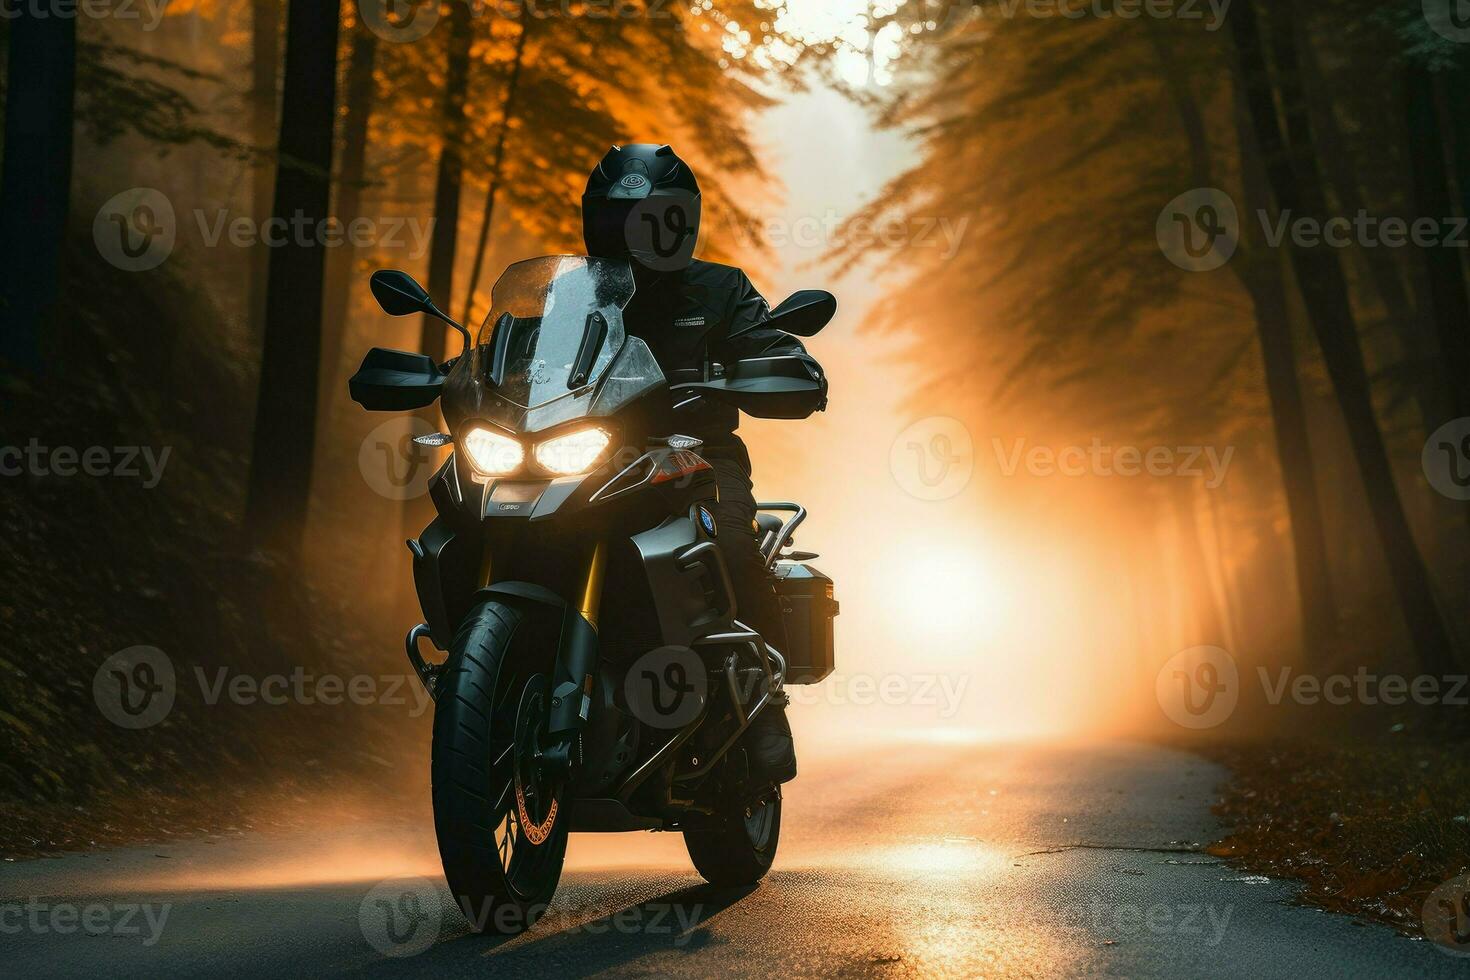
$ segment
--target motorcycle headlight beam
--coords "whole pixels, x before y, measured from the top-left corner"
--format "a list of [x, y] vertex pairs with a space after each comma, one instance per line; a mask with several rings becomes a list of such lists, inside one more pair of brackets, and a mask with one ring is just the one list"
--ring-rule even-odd
[[521, 443], [515, 439], [483, 427], [477, 427], [470, 430], [463, 438], [463, 446], [471, 464], [476, 471], [487, 476], [502, 476], [510, 474], [519, 469], [524, 461], [525, 451]]
[[587, 471], [600, 459], [611, 442], [611, 432], [599, 426], [591, 426], [537, 444], [534, 449], [536, 465], [547, 472], [562, 476], [576, 475]]

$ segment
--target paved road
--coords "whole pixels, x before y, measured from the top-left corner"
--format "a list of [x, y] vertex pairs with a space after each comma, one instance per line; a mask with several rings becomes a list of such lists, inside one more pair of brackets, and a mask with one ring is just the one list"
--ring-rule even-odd
[[506, 941], [471, 935], [443, 889], [425, 816], [372, 826], [324, 809], [331, 834], [223, 838], [0, 865], [0, 976], [49, 976], [553, 976], [975, 976], [1467, 977], [1470, 966], [1428, 944], [1290, 903], [1291, 886], [1241, 874], [1189, 849], [1217, 835], [1208, 806], [1222, 771], [1190, 756], [1143, 745], [988, 746], [915, 743], [884, 755], [812, 759], [789, 794], [778, 866], [759, 888], [730, 891], [700, 884], [674, 835], [574, 836], [563, 886], [548, 916], [533, 931]]

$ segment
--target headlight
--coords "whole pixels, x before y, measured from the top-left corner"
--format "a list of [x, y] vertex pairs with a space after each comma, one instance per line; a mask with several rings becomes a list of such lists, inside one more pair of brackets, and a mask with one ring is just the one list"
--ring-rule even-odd
[[483, 475], [498, 476], [510, 474], [520, 467], [524, 458], [524, 449], [518, 441], [485, 428], [477, 427], [469, 431], [463, 438], [464, 448], [473, 467]]
[[601, 427], [590, 427], [537, 444], [534, 451], [536, 464], [548, 472], [560, 475], [574, 475], [582, 473], [590, 469], [611, 443], [611, 434]]

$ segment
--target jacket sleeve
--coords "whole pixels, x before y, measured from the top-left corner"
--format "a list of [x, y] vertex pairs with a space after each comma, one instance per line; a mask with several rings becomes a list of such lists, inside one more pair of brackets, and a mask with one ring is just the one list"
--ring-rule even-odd
[[744, 272], [737, 269], [730, 308], [725, 319], [726, 327], [722, 341], [710, 352], [714, 359], [726, 364], [748, 357], [755, 357], [764, 354], [792, 354], [805, 353], [805, 348], [797, 337], [765, 325], [770, 315], [770, 307]]

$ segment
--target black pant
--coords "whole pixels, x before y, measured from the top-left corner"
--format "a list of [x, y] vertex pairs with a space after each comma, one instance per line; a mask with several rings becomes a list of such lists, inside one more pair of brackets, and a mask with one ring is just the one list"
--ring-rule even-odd
[[716, 539], [729, 573], [737, 605], [737, 618], [760, 633], [774, 648], [785, 651], [784, 626], [777, 597], [762, 555], [754, 522], [756, 511], [749, 456], [743, 444], [736, 438], [733, 443], [706, 448], [700, 452], [714, 467], [719, 490], [719, 499], [715, 507], [718, 533]]

